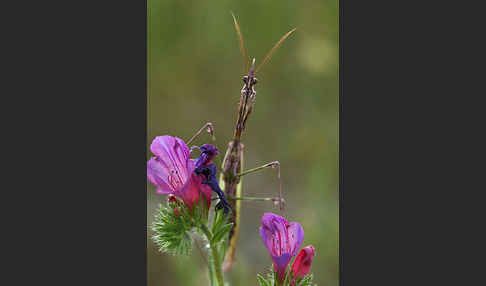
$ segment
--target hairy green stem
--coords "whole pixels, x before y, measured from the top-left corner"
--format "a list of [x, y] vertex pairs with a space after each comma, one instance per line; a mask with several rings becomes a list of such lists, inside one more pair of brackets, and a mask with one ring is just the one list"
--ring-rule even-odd
[[213, 283], [215, 283], [213, 276], [215, 276], [216, 280], [217, 286], [224, 286], [224, 281], [222, 271], [222, 264], [220, 260], [220, 256], [216, 245], [216, 242], [213, 242], [212, 239], [213, 235], [207, 227], [207, 226], [203, 224], [201, 228], [202, 230], [209, 242], [211, 251], [211, 255], [210, 253], [211, 258], [208, 264], [209, 268], [210, 276], [212, 284]]

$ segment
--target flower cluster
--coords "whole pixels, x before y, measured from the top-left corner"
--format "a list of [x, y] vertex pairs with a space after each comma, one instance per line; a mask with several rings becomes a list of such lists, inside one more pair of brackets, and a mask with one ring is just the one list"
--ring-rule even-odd
[[262, 218], [262, 225], [259, 230], [262, 239], [272, 258], [274, 269], [277, 275], [278, 280], [281, 285], [285, 281], [290, 281], [290, 285], [296, 285], [297, 279], [301, 279], [308, 274], [310, 269], [315, 252], [314, 248], [311, 244], [301, 250], [294, 261], [289, 274], [288, 270], [288, 265], [291, 260], [297, 253], [303, 241], [304, 236], [304, 232], [300, 224], [296, 222], [289, 223], [285, 218], [271, 213], [265, 213]]
[[[147, 173], [148, 179], [156, 188], [158, 194], [168, 194], [168, 205], [171, 211], [161, 209], [153, 229], [159, 234], [154, 237], [162, 248], [177, 253], [186, 253], [191, 244], [186, 233], [194, 227], [200, 227], [212, 241], [219, 243], [230, 230], [231, 224], [218, 223], [213, 225], [213, 232], [208, 231], [201, 221], [201, 206], [205, 211], [205, 217], [210, 207], [212, 191], [217, 192], [222, 202], [227, 203], [221, 190], [215, 181], [216, 169], [211, 161], [218, 153], [217, 148], [209, 144], [205, 144], [200, 147], [201, 153], [200, 157], [196, 159], [190, 159], [191, 151], [182, 139], [170, 136], [159, 136], [154, 139], [150, 147], [151, 151], [154, 155], [147, 163]], [[275, 283], [260, 282], [266, 285], [309, 285], [310, 281], [307, 276], [309, 272], [315, 252], [313, 245], [306, 246], [298, 253], [304, 237], [304, 232], [300, 224], [296, 222], [289, 222], [284, 218], [272, 213], [265, 213], [262, 218], [262, 225], [259, 230], [262, 239], [270, 254], [275, 272], [271, 278]], [[296, 256], [289, 270], [288, 264]], [[265, 281], [260, 275], [260, 281]], [[201, 197], [204, 202], [200, 204]]]
[[[184, 253], [185, 248], [189, 248], [190, 244], [185, 233], [199, 223], [190, 222], [180, 216], [185, 214], [187, 218], [196, 215], [191, 213], [195, 208], [199, 209], [200, 198], [204, 199], [203, 207], [206, 211], [210, 209], [212, 191], [218, 191], [219, 187], [208, 182], [209, 177], [200, 171], [211, 165], [211, 161], [218, 153], [217, 148], [209, 144], [204, 144], [199, 148], [202, 152], [199, 158], [195, 159], [190, 158], [191, 151], [182, 139], [170, 136], [159, 136], [154, 139], [150, 147], [151, 151], [154, 155], [147, 163], [147, 172], [148, 180], [155, 186], [157, 194], [168, 194], [168, 206], [170, 206], [175, 217], [171, 218], [169, 213], [160, 212], [160, 223], [153, 229], [163, 233], [156, 236], [156, 240], [162, 245], [161, 249], [176, 248], [176, 253]], [[271, 256], [273, 262], [275, 283], [270, 285], [287, 285], [294, 286], [309, 273], [315, 251], [312, 245], [306, 246], [298, 253], [304, 237], [304, 232], [300, 224], [296, 222], [289, 222], [284, 218], [272, 213], [265, 213], [262, 218], [262, 225], [259, 230], [262, 239]], [[227, 233], [231, 225], [226, 225], [214, 233]], [[289, 270], [288, 264], [296, 256], [295, 260]], [[184, 212], [183, 206], [190, 211]], [[171, 228], [174, 233], [169, 236]], [[215, 173], [210, 175], [215, 178]], [[182, 231], [174, 231], [178, 228]]]

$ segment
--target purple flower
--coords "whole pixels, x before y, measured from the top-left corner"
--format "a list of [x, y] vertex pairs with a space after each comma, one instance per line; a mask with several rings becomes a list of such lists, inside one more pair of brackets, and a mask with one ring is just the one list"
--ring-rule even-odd
[[262, 218], [262, 225], [259, 230], [259, 231], [264, 243], [270, 254], [273, 262], [274, 268], [278, 275], [279, 281], [282, 283], [285, 277], [287, 267], [292, 257], [295, 256], [302, 243], [304, 235], [303, 230], [299, 223], [293, 222], [289, 223], [285, 218], [271, 213], [265, 213]]
[[150, 148], [155, 157], [151, 158], [147, 163], [147, 176], [149, 181], [156, 186], [158, 194], [172, 194], [178, 197], [192, 210], [194, 204], [199, 202], [201, 192], [207, 200], [207, 208], [209, 209], [211, 201], [212, 190], [209, 186], [201, 184], [203, 179], [203, 175], [197, 175], [193, 172], [195, 168], [195, 160], [190, 159], [190, 153], [189, 149], [182, 139], [170, 136], [158, 136], [153, 141]]

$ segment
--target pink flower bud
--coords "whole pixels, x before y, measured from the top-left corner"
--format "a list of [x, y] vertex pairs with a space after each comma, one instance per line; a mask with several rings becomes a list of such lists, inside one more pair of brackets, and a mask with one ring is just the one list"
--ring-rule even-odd
[[302, 278], [307, 274], [309, 273], [312, 263], [313, 258], [315, 255], [315, 251], [314, 246], [310, 245], [305, 247], [299, 252], [291, 268], [291, 272], [294, 276], [293, 283], [292, 285], [295, 285], [295, 282], [297, 278]]

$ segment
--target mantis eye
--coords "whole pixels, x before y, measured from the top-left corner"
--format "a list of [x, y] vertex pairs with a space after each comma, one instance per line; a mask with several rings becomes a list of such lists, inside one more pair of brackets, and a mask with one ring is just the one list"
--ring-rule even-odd
[[242, 79], [244, 83], [247, 83], [248, 81], [248, 76], [243, 76]]
[[252, 83], [254, 85], [256, 85], [258, 81], [257, 78], [253, 78]]

